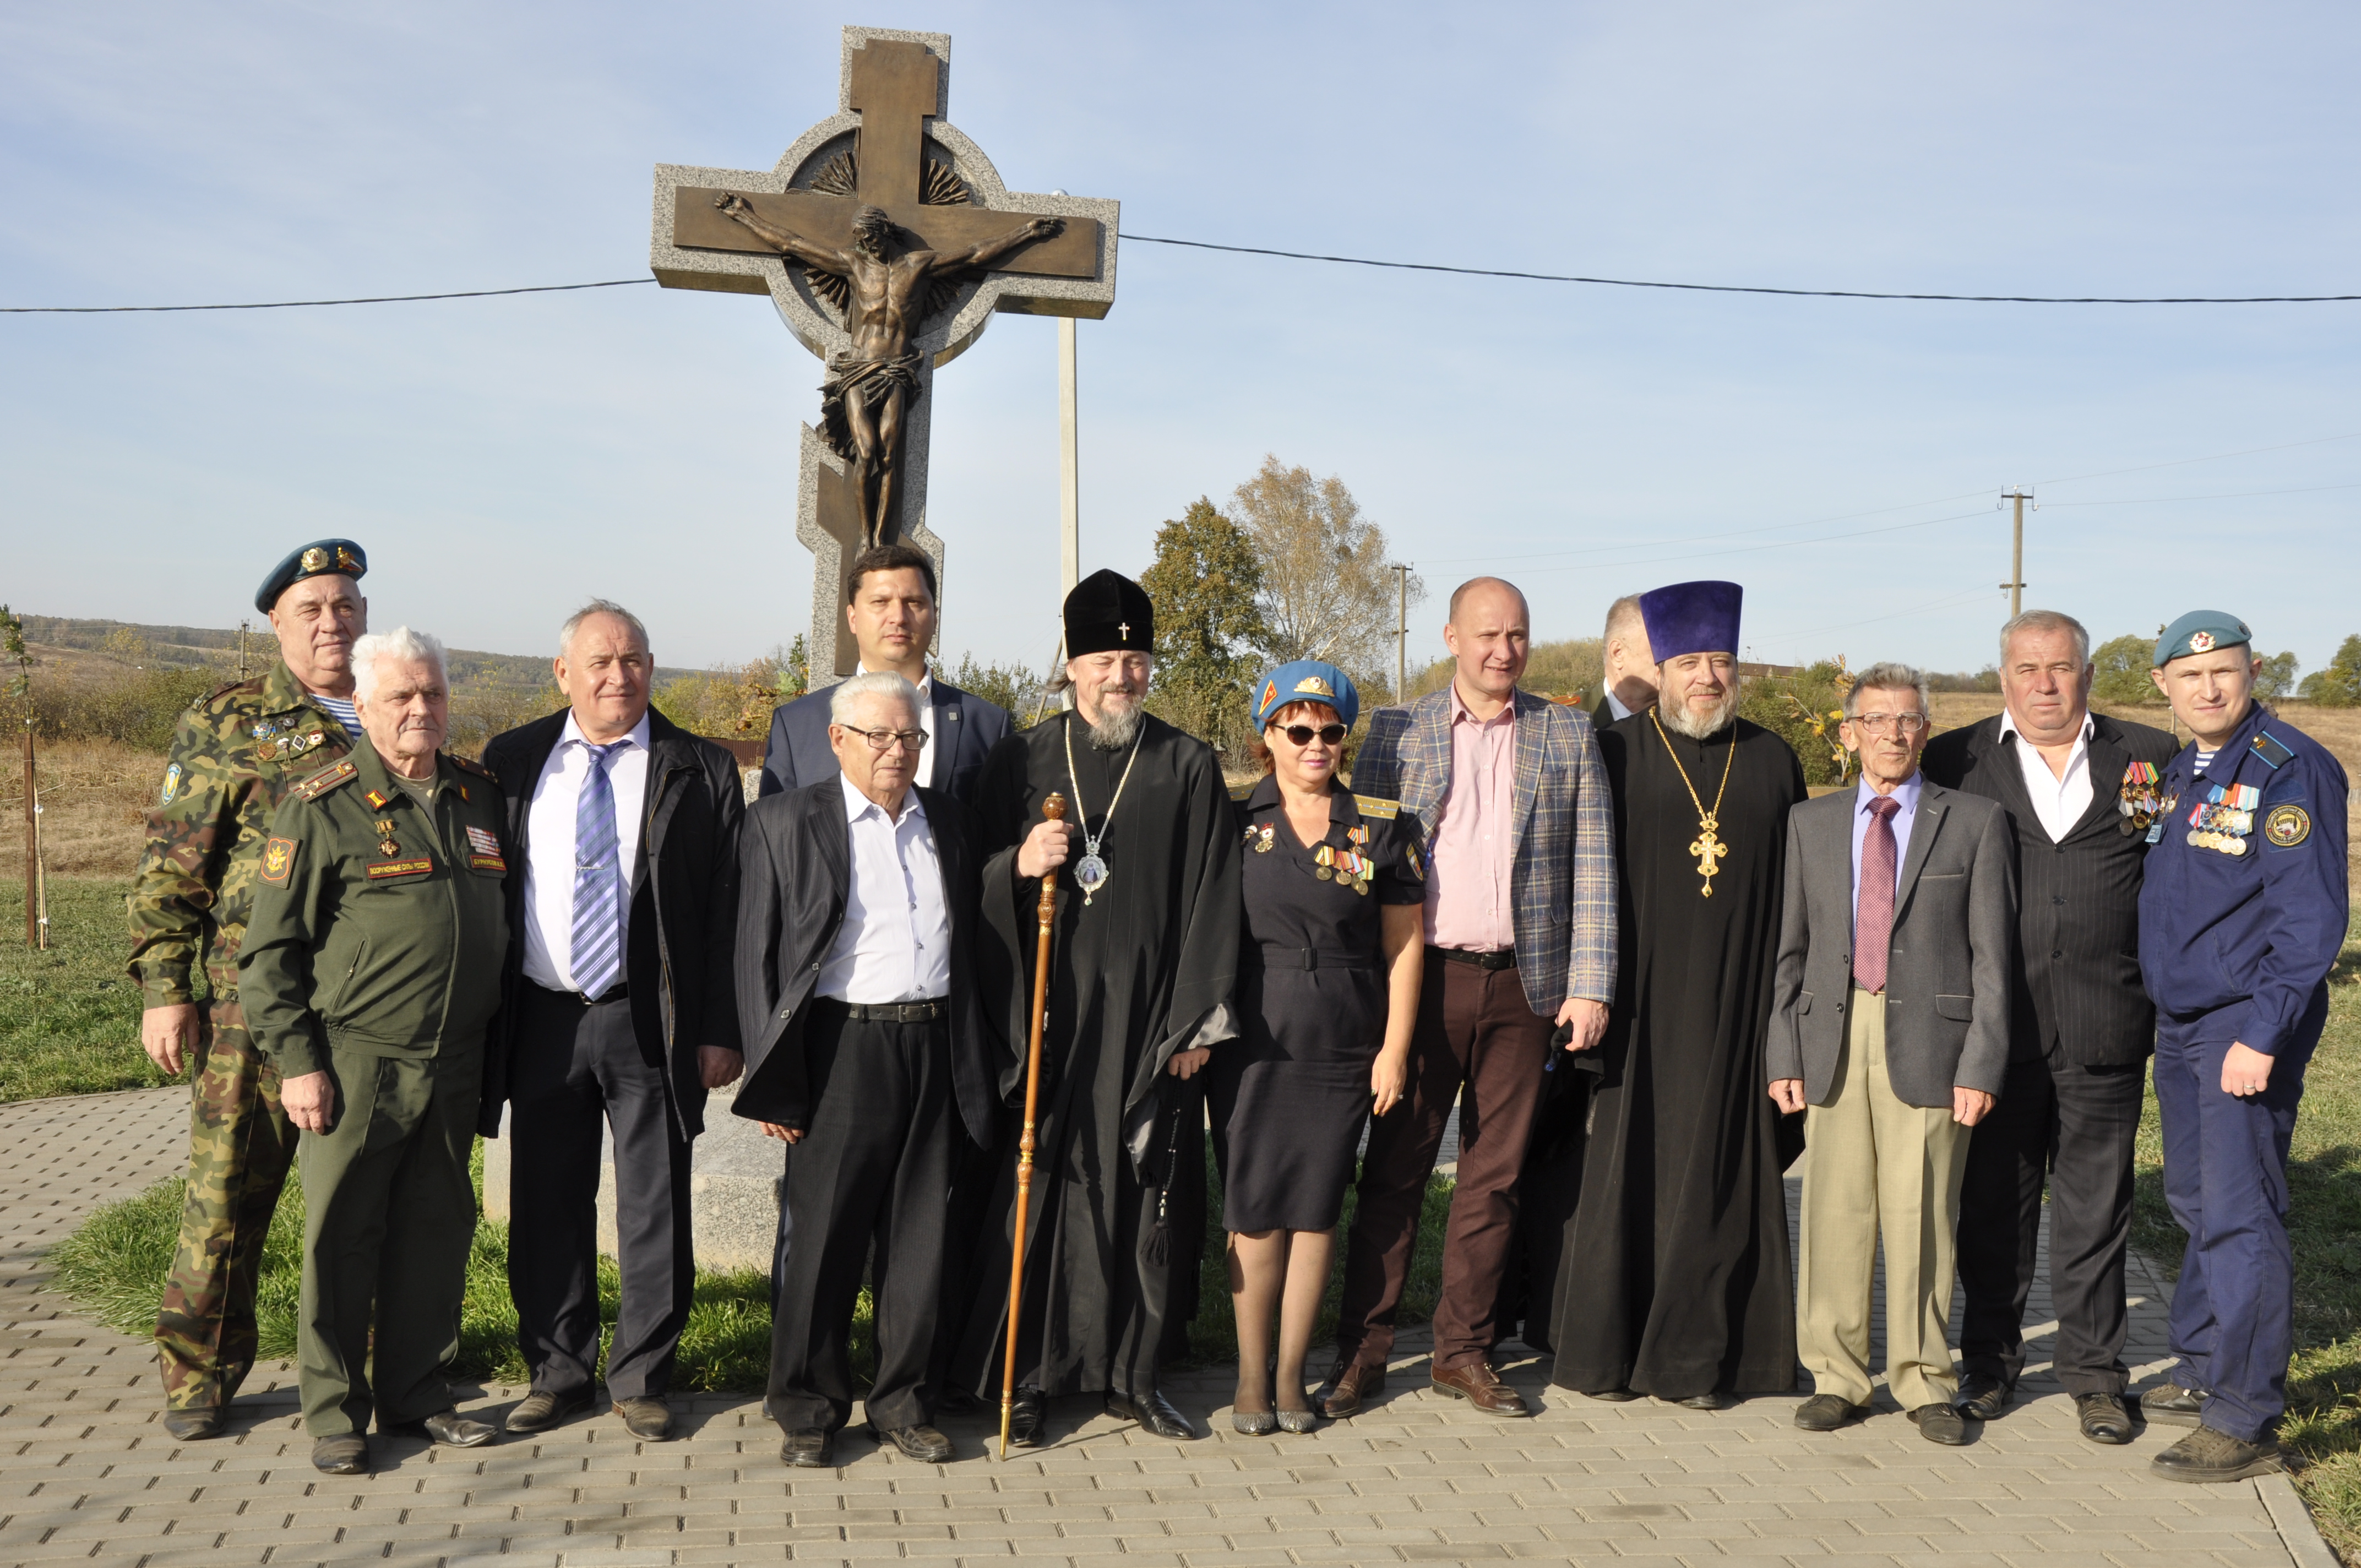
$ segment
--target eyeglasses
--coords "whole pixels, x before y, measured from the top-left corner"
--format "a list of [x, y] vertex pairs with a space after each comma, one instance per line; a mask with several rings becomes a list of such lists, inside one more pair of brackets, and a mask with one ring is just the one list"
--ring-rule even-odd
[[846, 731], [862, 737], [871, 750], [881, 753], [888, 751], [896, 740], [907, 751], [914, 753], [922, 751], [928, 740], [923, 730], [865, 729], [849, 725], [842, 725]]
[[1876, 734], [1894, 732], [1905, 736], [1916, 736], [1927, 729], [1928, 718], [1922, 713], [1912, 712], [1896, 715], [1879, 713], [1856, 716], [1850, 720], [1866, 733]]
[[1343, 723], [1333, 723], [1315, 729], [1312, 727], [1301, 724], [1290, 725], [1279, 729], [1296, 747], [1308, 746], [1315, 737], [1326, 744], [1333, 746], [1342, 743], [1349, 729]]

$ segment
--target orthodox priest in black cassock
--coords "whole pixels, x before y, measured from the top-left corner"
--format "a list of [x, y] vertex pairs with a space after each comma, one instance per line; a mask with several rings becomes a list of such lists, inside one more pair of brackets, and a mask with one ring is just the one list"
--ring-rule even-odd
[[[1080, 583], [1064, 606], [1076, 708], [1002, 740], [988, 760], [976, 803], [986, 840], [980, 982], [1010, 1045], [1000, 1084], [1009, 1105], [1022, 1108], [1038, 931], [1038, 880], [1022, 868], [1047, 795], [1064, 794], [1071, 828], [1059, 876], [1017, 1352], [1014, 1442], [1038, 1442], [1044, 1396], [1104, 1390], [1109, 1411], [1175, 1439], [1199, 1435], [1157, 1390], [1159, 1361], [1182, 1345], [1194, 1306], [1204, 1226], [1202, 1069], [1209, 1049], [1238, 1036], [1231, 1005], [1242, 922], [1236, 836], [1220, 766], [1210, 748], [1139, 709], [1148, 687], [1153, 610], [1144, 590], [1104, 570]], [[955, 1365], [958, 1379], [994, 1403], [1000, 1394], [1016, 1184], [1014, 1158], [1002, 1169], [973, 1275], [982, 1287]]]
[[1736, 717], [1739, 585], [1703, 581], [1644, 594], [1641, 606], [1659, 663], [1659, 705], [1614, 723], [1599, 738], [1614, 804], [1626, 958], [1594, 1082], [1573, 1136], [1559, 1138], [1543, 1190], [1561, 1194], [1560, 1252], [1548, 1306], [1554, 1384], [1608, 1398], [1645, 1394], [1714, 1409], [1733, 1393], [1785, 1393], [1795, 1386], [1795, 1349], [1788, 1232], [1782, 1172], [1801, 1146], [1801, 1117], [1782, 1119], [1766, 1091], [1763, 1059], [1780, 916], [1786, 814], [1806, 794], [1798, 759], [1780, 736]]

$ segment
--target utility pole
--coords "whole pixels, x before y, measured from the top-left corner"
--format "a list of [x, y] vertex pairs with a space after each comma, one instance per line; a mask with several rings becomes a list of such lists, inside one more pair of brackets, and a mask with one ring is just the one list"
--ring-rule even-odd
[[1998, 586], [2010, 591], [2010, 616], [2012, 620], [2021, 613], [2022, 588], [2026, 586], [2023, 574], [2024, 522], [2026, 502], [2033, 499], [2032, 494], [2020, 484], [2002, 495], [2002, 500], [2014, 502], [2014, 532], [2011, 580]]
[[26, 946], [32, 950], [46, 948], [46, 902], [40, 854], [34, 717], [29, 674], [34, 662], [24, 641], [22, 621], [0, 604], [0, 646], [4, 646], [7, 659], [18, 667], [9, 685], [9, 695], [22, 701], [23, 773], [25, 828], [24, 890]]
[[238, 671], [241, 681], [249, 675], [247, 643], [249, 622], [242, 618], [239, 630], [238, 660]]
[[1390, 568], [1397, 573], [1399, 588], [1397, 681], [1394, 694], [1397, 706], [1407, 707], [1407, 577], [1411, 568], [1408, 565], [1397, 564]]

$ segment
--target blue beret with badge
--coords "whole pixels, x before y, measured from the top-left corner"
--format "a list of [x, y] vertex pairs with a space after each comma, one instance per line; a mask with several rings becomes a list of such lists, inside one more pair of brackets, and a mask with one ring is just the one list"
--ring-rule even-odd
[[340, 575], [357, 581], [368, 571], [366, 553], [357, 543], [346, 539], [324, 539], [291, 551], [265, 578], [254, 599], [258, 609], [268, 616], [287, 588], [305, 578], [326, 575]]
[[1329, 706], [1348, 728], [1357, 719], [1358, 697], [1354, 683], [1336, 666], [1319, 660], [1298, 660], [1283, 663], [1269, 671], [1257, 685], [1253, 711], [1257, 729], [1268, 726], [1272, 714], [1295, 702], [1313, 702]]
[[2216, 610], [2197, 610], [2182, 615], [2165, 630], [2155, 647], [2154, 666], [2160, 669], [2174, 658], [2252, 643], [2252, 632], [2246, 624], [2234, 616]]

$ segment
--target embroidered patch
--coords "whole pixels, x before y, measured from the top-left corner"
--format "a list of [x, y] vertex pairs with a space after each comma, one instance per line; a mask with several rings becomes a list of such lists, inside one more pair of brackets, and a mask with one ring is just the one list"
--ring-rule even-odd
[[160, 804], [169, 805], [174, 800], [183, 775], [182, 766], [176, 762], [170, 764], [165, 773], [160, 796]]
[[2308, 839], [2312, 824], [2308, 814], [2302, 807], [2290, 804], [2273, 808], [2266, 817], [2263, 828], [2264, 836], [2275, 848], [2287, 849], [2298, 846]]
[[507, 869], [505, 860], [498, 854], [471, 853], [468, 859], [468, 865], [474, 870], [497, 872], [504, 873]]
[[261, 882], [285, 887], [293, 865], [297, 845], [294, 839], [274, 837], [267, 841], [259, 875]]
[[433, 863], [431, 857], [423, 856], [369, 862], [366, 868], [366, 874], [370, 881], [405, 878], [432, 872]]
[[1400, 810], [1399, 802], [1356, 794], [1354, 798], [1362, 816], [1384, 819], [1394, 819]]

